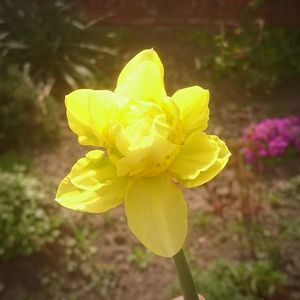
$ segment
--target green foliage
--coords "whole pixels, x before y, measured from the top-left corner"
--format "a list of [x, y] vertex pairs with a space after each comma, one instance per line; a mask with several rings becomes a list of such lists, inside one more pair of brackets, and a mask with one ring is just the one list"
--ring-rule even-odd
[[300, 217], [295, 217], [297, 218], [289, 219], [291, 220], [281, 219], [279, 221], [279, 228], [280, 236], [284, 239], [292, 241], [300, 240]]
[[153, 254], [147, 250], [141, 247], [137, 246], [135, 247], [134, 248], [132, 254], [128, 256], [129, 263], [130, 262], [131, 262], [137, 265], [139, 269], [144, 270], [148, 267], [153, 258]]
[[213, 36], [210, 32], [202, 31], [198, 33], [193, 33], [193, 40], [202, 48], [211, 48], [205, 53], [201, 54], [201, 67], [204, 68], [201, 72], [211, 73], [209, 78], [222, 79], [228, 76], [232, 82], [236, 82], [244, 88], [248, 95], [255, 93], [268, 93], [279, 84], [287, 80], [295, 78], [300, 75], [300, 30], [293, 28], [265, 29], [262, 19], [255, 23], [250, 23], [240, 27], [234, 28], [224, 25], [222, 25], [219, 33]]
[[211, 224], [212, 220], [211, 221], [211, 216], [207, 213], [201, 211], [197, 211], [192, 217], [192, 224], [198, 227], [199, 227], [204, 230], [208, 228]]
[[[272, 205], [276, 208], [281, 206], [283, 207], [291, 205], [291, 209], [292, 209], [294, 213], [289, 215], [289, 219], [283, 216], [278, 215], [278, 233], [279, 237], [283, 240], [287, 240], [294, 241], [300, 240], [300, 218], [297, 213], [297, 209], [300, 203], [300, 175], [294, 177], [288, 181], [283, 183], [282, 185], [270, 193], [269, 200]], [[280, 211], [277, 212], [280, 213]]]
[[[195, 283], [198, 290], [204, 295], [206, 299], [213, 300], [253, 300], [270, 299], [274, 296], [280, 293], [286, 282], [285, 275], [277, 270], [267, 261], [237, 263], [228, 261], [216, 261], [209, 269], [208, 271], [195, 271], [194, 274]], [[176, 286], [173, 286], [172, 291], [173, 295], [177, 295], [181, 293]]]
[[278, 194], [287, 199], [292, 200], [299, 202], [300, 202], [300, 175], [298, 175], [287, 182], [279, 189]]
[[61, 223], [61, 219], [47, 213], [47, 208], [43, 202], [44, 195], [37, 180], [31, 177], [25, 175], [21, 170], [15, 173], [5, 172], [0, 172], [0, 226], [1, 230], [0, 241], [0, 256], [5, 258], [15, 256], [19, 254], [24, 255], [28, 255], [40, 251], [45, 244], [55, 240], [58, 233], [57, 229]]
[[107, 265], [102, 264], [97, 256], [97, 249], [92, 243], [96, 236], [96, 231], [93, 231], [85, 217], [80, 219], [80, 225], [70, 222], [65, 222], [63, 226], [59, 229], [60, 233], [54, 244], [52, 244], [51, 253], [56, 256], [56, 260], [57, 266], [49, 268], [43, 269], [40, 275], [41, 282], [45, 296], [49, 299], [59, 299], [57, 298], [80, 300], [92, 294], [104, 299], [111, 299], [111, 295], [117, 283], [117, 278], [114, 270]]
[[249, 8], [256, 9], [260, 8], [260, 7], [264, 4], [265, 0], [249, 0], [247, 4]]
[[33, 86], [26, 76], [22, 74], [14, 68], [10, 68], [5, 72], [1, 73], [0, 80], [0, 95], [1, 103], [0, 118], [1, 122], [0, 141], [0, 147], [2, 151], [5, 150], [23, 148], [30, 145], [36, 145], [42, 143], [48, 143], [57, 141], [59, 134], [58, 117], [57, 106], [52, 97], [46, 97], [41, 104], [38, 101], [39, 92], [35, 86]]
[[4, 154], [0, 156], [0, 170], [6, 171], [9, 172], [14, 172], [19, 171], [26, 170], [30, 169], [32, 163], [31, 159], [27, 153], [22, 152], [18, 153], [18, 152], [11, 151]]
[[[98, 295], [104, 299], [111, 299], [111, 294], [117, 282], [115, 272], [106, 265], [101, 264], [100, 260], [96, 257], [97, 249], [92, 242], [98, 232], [92, 230], [87, 220], [81, 219], [79, 225], [71, 220], [63, 219], [53, 207], [45, 203], [46, 196], [41, 185], [38, 180], [24, 173], [24, 167], [18, 167], [12, 172], [0, 171], [0, 262], [5, 259], [7, 264], [11, 258], [25, 256], [29, 262], [33, 254], [38, 254], [43, 258], [41, 263], [35, 266], [35, 273], [40, 281], [45, 299], [82, 299], [90, 294]], [[20, 270], [22, 271], [22, 260], [20, 260]], [[35, 299], [34, 293], [31, 297]]]
[[299, 43], [300, 30], [295, 30], [291, 31], [282, 29], [274, 30], [266, 30], [258, 23], [256, 30], [240, 28], [235, 30], [224, 30], [223, 33], [215, 36], [216, 54], [213, 65], [216, 71], [225, 76], [236, 72], [239, 79], [247, 91], [251, 92], [257, 90], [268, 92], [279, 82], [300, 74], [300, 61], [299, 57], [300, 51]]
[[274, 190], [271, 191], [269, 196], [268, 199], [271, 205], [275, 207], [278, 206], [283, 205], [286, 200], [291, 201], [299, 202], [300, 204], [300, 176], [298, 175], [289, 180], [289, 181], [285, 182], [279, 187]]
[[84, 11], [77, 1], [63, 0], [27, 1], [19, 0], [15, 1], [3, 0], [0, 5], [0, 53], [7, 65], [13, 63], [21, 67], [26, 65], [29, 69], [29, 73], [34, 82], [43, 82], [44, 84], [52, 86], [56, 84], [57, 88], [62, 89], [67, 86], [73, 89], [78, 86], [82, 86], [85, 80], [91, 80], [94, 76], [95, 72], [99, 73], [99, 63], [109, 55], [114, 54], [112, 50], [106, 46], [110, 40], [106, 35], [97, 30], [96, 23], [101, 19], [88, 19], [82, 12]]

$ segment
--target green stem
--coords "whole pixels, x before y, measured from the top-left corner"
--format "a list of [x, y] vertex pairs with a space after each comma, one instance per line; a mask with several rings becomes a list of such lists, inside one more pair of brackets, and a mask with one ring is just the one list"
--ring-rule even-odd
[[192, 275], [187, 261], [184, 253], [182, 249], [173, 257], [175, 263], [178, 274], [179, 279], [182, 289], [184, 300], [197, 300], [199, 299], [198, 295]]

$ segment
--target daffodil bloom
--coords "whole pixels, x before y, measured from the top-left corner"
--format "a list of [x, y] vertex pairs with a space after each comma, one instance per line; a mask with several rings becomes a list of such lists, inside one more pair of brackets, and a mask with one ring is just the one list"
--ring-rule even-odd
[[171, 96], [167, 96], [164, 85], [164, 68], [158, 55], [153, 49], [141, 51], [126, 65], [119, 75], [115, 91], [79, 89], [66, 96], [65, 100], [69, 125], [73, 132], [78, 135], [79, 144], [99, 147], [77, 161], [68, 175], [63, 179], [58, 188], [56, 201], [63, 206], [71, 209], [93, 213], [101, 213], [124, 203], [129, 228], [143, 245], [158, 255], [168, 257], [175, 255], [182, 248], [187, 232], [187, 204], [179, 186], [193, 188], [208, 182], [222, 170], [228, 161], [230, 153], [224, 142], [214, 135], [205, 134], [209, 117], [209, 91], [197, 86], [181, 89]]

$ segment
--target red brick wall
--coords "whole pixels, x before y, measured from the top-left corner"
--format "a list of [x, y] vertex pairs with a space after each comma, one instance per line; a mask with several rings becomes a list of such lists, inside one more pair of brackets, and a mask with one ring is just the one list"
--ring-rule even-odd
[[264, 0], [265, 4], [260, 9], [255, 12], [247, 9], [249, 0], [85, 0], [86, 6], [89, 14], [96, 17], [105, 16], [102, 23], [107, 24], [155, 24], [159, 25], [182, 24], [199, 24], [212, 23], [221, 20], [237, 22], [245, 14], [264, 17], [267, 23], [273, 25], [300, 25], [300, 0]]

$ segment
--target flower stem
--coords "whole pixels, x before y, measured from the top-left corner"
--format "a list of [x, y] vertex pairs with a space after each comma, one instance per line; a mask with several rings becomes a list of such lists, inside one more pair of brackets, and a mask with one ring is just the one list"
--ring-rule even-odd
[[179, 279], [182, 289], [184, 300], [197, 300], [199, 299], [198, 295], [192, 275], [187, 261], [184, 253], [182, 249], [173, 257], [175, 263]]

